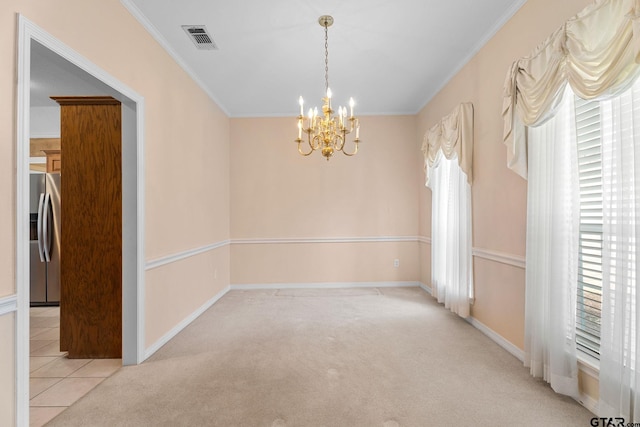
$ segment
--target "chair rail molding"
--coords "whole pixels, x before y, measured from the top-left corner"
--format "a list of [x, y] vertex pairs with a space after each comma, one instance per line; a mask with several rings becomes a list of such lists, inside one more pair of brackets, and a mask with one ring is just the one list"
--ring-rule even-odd
[[18, 302], [17, 295], [11, 295], [4, 297], [0, 298], [0, 316], [17, 311], [17, 304]]
[[150, 270], [197, 255], [230, 245], [284, 244], [332, 243], [368, 243], [391, 242], [418, 242], [421, 238], [417, 236], [367, 236], [363, 237], [338, 237], [316, 238], [250, 238], [228, 239], [221, 241], [158, 258], [147, 261], [145, 265], [145, 270]]
[[505, 264], [524, 269], [526, 268], [526, 260], [524, 256], [515, 255], [503, 252], [480, 248], [474, 247], [472, 251], [473, 256]]
[[238, 244], [295, 244], [320, 243], [368, 243], [391, 242], [416, 242], [420, 241], [420, 237], [416, 236], [364, 236], [360, 237], [317, 237], [295, 238], [239, 238], [231, 239], [231, 244], [235, 245]]
[[224, 247], [230, 244], [230, 240], [228, 239], [207, 245], [187, 250], [170, 255], [150, 260], [145, 263], [145, 270], [150, 270], [197, 255], [220, 248]]

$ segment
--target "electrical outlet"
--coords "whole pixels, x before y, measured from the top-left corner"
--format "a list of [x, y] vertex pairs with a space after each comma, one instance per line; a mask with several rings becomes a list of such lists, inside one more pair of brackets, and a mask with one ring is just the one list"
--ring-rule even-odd
[[399, 259], [394, 259], [394, 260], [393, 264], [395, 268], [398, 268], [400, 264], [400, 263]]

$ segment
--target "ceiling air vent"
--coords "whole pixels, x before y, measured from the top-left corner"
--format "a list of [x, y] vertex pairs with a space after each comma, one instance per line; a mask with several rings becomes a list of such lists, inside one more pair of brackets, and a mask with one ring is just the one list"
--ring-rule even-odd
[[182, 27], [188, 35], [195, 45], [197, 49], [206, 50], [217, 50], [218, 48], [209, 34], [206, 29], [206, 26], [202, 25], [183, 25]]

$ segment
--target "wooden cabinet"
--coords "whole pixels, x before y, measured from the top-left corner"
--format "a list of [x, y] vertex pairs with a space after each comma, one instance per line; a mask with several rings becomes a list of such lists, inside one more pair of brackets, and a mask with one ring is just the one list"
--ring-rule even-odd
[[46, 156], [46, 173], [58, 172], [62, 171], [61, 170], [61, 150], [42, 150]]
[[120, 102], [110, 97], [51, 97], [61, 105], [61, 148], [64, 160], [61, 164], [61, 246], [60, 344], [62, 351], [68, 351], [68, 358], [120, 358], [122, 349], [122, 234], [121, 107]]
[[60, 153], [60, 138], [30, 138], [30, 157], [35, 158], [40, 158], [44, 156], [47, 158], [46, 163], [30, 163], [30, 170], [41, 172], [60, 172], [60, 162], [61, 158]]

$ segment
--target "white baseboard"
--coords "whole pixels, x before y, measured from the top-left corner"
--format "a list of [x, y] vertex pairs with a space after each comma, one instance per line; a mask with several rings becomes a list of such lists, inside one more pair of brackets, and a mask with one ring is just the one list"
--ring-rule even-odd
[[421, 282], [419, 282], [419, 287], [429, 294], [430, 295], [432, 295], [432, 291], [431, 287], [429, 287], [423, 283]]
[[[482, 332], [500, 346], [522, 362], [524, 362], [524, 351], [522, 350], [505, 339], [497, 333], [480, 322], [476, 319], [471, 317], [465, 320]], [[580, 399], [576, 399], [581, 405], [594, 414], [597, 414], [598, 401], [586, 394], [580, 392]], [[579, 369], [588, 373], [586, 374], [593, 375], [591, 371], [583, 369], [583, 365], [579, 365]]]
[[230, 290], [230, 286], [227, 286], [221, 291], [199, 308], [184, 319], [152, 345], [145, 350], [144, 359], [146, 360], [180, 332], [214, 304]]
[[164, 335], [157, 341], [145, 350], [144, 357], [145, 360], [151, 356], [186, 327], [227, 293], [231, 290], [247, 290], [270, 289], [307, 289], [330, 288], [354, 288], [377, 287], [416, 287], [420, 286], [419, 282], [340, 282], [318, 283], [290, 283], [268, 284], [238, 284], [228, 286], [207, 302], [184, 319]]
[[322, 237], [310, 238], [306, 237], [300, 238], [237, 238], [231, 240], [231, 244], [235, 245], [242, 244], [249, 244], [253, 245], [262, 244], [301, 244], [324, 243], [369, 243], [392, 242], [418, 242], [421, 238], [418, 236], [363, 236], [359, 237]]
[[[465, 320], [487, 336], [497, 344], [522, 362], [524, 362], [524, 351], [519, 348], [485, 325], [473, 317], [470, 317]], [[580, 399], [577, 401], [588, 410], [594, 414], [597, 414], [598, 402], [597, 400], [586, 394], [580, 392]], [[597, 370], [583, 362], [579, 362], [579, 369], [589, 375], [597, 379]], [[421, 288], [431, 295], [431, 289], [420, 282], [420, 288]]]
[[[524, 360], [524, 352], [519, 348], [488, 327], [473, 317], [468, 317], [470, 318], [464, 319], [469, 323], [491, 339], [497, 344], [518, 359], [523, 362]], [[421, 283], [420, 282], [420, 287], [424, 290], [431, 295], [431, 290], [432, 289]]]
[[[144, 356], [145, 360], [151, 356], [203, 313], [212, 306], [230, 290], [289, 289], [348, 288], [385, 287], [418, 287], [431, 295], [431, 288], [420, 282], [412, 282], [353, 282], [301, 283], [257, 284], [237, 284], [228, 286], [178, 324], [147, 349]], [[524, 358], [524, 352], [478, 320], [470, 316], [466, 321], [490, 338], [497, 344], [522, 362]], [[597, 413], [598, 401], [588, 395], [581, 393], [579, 403], [595, 415]], [[8, 304], [13, 298], [6, 298]]]
[[595, 415], [597, 415], [598, 405], [598, 401], [590, 396], [586, 394], [582, 393], [580, 393], [580, 399], [576, 401], [584, 407]]
[[515, 357], [522, 362], [524, 362], [524, 351], [519, 348], [485, 325], [473, 317], [470, 317], [465, 320], [479, 330], [491, 339], [497, 344]]
[[321, 282], [299, 283], [276, 283], [254, 284], [232, 284], [230, 287], [231, 290], [256, 290], [279, 289], [320, 289], [324, 288], [328, 289], [349, 288], [369, 288], [376, 287], [380, 288], [401, 287], [419, 287], [421, 283], [410, 281], [399, 281], [397, 282]]

